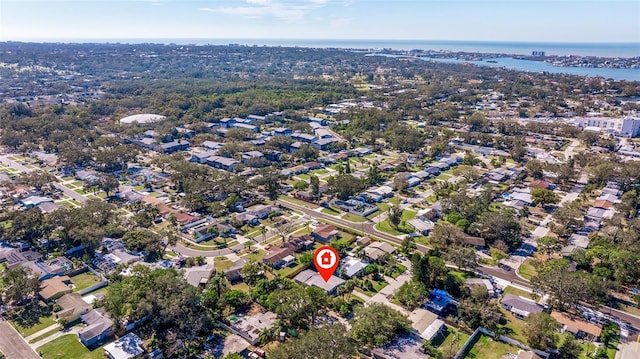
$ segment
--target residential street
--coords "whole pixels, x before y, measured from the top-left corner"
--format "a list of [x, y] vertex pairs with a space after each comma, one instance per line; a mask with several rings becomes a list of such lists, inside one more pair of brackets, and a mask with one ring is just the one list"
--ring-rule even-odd
[[40, 357], [22, 337], [9, 323], [2, 319], [0, 319], [0, 351], [9, 359], [40, 359]]

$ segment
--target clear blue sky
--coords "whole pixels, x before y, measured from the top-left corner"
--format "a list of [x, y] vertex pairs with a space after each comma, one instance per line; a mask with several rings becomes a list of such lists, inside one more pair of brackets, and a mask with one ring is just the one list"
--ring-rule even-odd
[[0, 40], [124, 39], [214, 38], [337, 39], [387, 39], [432, 40], [588, 42], [640, 42], [640, 0], [504, 0], [498, 1], [476, 0], [176, 0], [0, 0]]

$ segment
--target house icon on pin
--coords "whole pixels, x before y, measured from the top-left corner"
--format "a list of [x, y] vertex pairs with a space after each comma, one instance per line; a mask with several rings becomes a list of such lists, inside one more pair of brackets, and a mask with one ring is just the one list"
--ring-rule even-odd
[[330, 265], [332, 261], [331, 255], [329, 252], [325, 252], [321, 257], [321, 261], [323, 265]]

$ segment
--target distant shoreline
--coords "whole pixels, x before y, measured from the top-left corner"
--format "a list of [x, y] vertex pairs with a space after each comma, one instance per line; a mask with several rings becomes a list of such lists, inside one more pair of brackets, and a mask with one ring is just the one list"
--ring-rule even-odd
[[625, 58], [640, 57], [640, 43], [566, 43], [544, 42], [511, 42], [489, 41], [401, 40], [362, 40], [306, 39], [244, 39], [222, 38], [183, 38], [165, 39], [161, 38], [99, 39], [71, 39], [39, 39], [20, 41], [15, 42], [105, 43], [139, 44], [148, 43], [188, 45], [228, 45], [232, 44], [240, 46], [275, 46], [321, 48], [360, 49], [365, 50], [375, 49], [408, 50], [423, 50], [480, 53], [496, 53], [518, 55], [530, 55], [534, 51], [544, 51], [547, 56], [563, 56], [572, 55], [606, 57], [613, 58], [620, 57]]

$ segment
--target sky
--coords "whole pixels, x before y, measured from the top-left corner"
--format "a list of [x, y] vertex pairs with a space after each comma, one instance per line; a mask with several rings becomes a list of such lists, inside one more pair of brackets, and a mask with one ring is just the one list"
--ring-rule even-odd
[[350, 39], [557, 42], [640, 42], [640, 0], [426, 0], [0, 0], [0, 40], [35, 41], [150, 39]]

